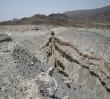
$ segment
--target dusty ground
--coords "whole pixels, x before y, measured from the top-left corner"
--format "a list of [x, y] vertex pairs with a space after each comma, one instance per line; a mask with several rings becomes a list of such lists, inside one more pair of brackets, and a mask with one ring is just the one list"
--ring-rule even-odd
[[[13, 41], [6, 41], [0, 42], [0, 81], [0, 99], [55, 99], [110, 99], [110, 44], [110, 30], [103, 29], [85, 28], [62, 27], [47, 26], [43, 25], [41, 26], [0, 26], [0, 33], [7, 34], [11, 37]], [[87, 65], [90, 68], [83, 68], [80, 64], [69, 62], [63, 57], [59, 55], [58, 57], [61, 62], [65, 64], [65, 69], [69, 74], [69, 78], [66, 78], [55, 70], [53, 74], [53, 77], [49, 77], [45, 73], [45, 76], [41, 74], [42, 72], [46, 73], [47, 70], [51, 67], [52, 67], [52, 63], [46, 64], [46, 57], [41, 47], [46, 44], [48, 40], [49, 34], [52, 31], [56, 32], [55, 33], [56, 37], [60, 38], [63, 41], [68, 42], [73, 45], [83, 53], [98, 58], [100, 58], [100, 60], [85, 59], [81, 56], [74, 50], [68, 47], [61, 47], [62, 50], [70, 55], [75, 59], [76, 59], [82, 64], [85, 66]], [[42, 86], [46, 84], [42, 82], [42, 81], [37, 83], [37, 77], [40, 77], [40, 79], [44, 77], [44, 82], [48, 80], [48, 85], [50, 89], [54, 87], [52, 86], [57, 86], [57, 91], [56, 89], [54, 95], [55, 96], [49, 96], [47, 90], [46, 92], [44, 87], [43, 92], [39, 93], [39, 85]], [[66, 81], [71, 83], [69, 83], [71, 87], [70, 89], [66, 84]], [[92, 64], [93, 65], [89, 64], [92, 63], [97, 64], [97, 66]], [[104, 73], [100, 72], [99, 67]], [[89, 73], [93, 70], [94, 74]], [[57, 82], [58, 86], [53, 84], [55, 84], [55, 82]], [[40, 28], [37, 30], [33, 30], [37, 28], [35, 27]], [[54, 90], [53, 88], [51, 92], [53, 92]], [[71, 79], [71, 81], [69, 80], [67, 79]], [[31, 66], [29, 67], [26, 66]]]

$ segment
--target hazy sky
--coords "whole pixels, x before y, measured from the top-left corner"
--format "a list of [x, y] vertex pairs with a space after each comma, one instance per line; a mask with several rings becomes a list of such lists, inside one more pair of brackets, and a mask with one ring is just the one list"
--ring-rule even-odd
[[0, 21], [2, 21], [14, 18], [19, 18], [27, 16], [33, 16], [31, 15], [39, 13], [42, 14], [47, 14], [45, 15], [52, 13], [57, 13], [74, 10], [85, 9], [90, 9], [97, 8], [105, 6], [110, 5], [110, 0], [0, 0]]

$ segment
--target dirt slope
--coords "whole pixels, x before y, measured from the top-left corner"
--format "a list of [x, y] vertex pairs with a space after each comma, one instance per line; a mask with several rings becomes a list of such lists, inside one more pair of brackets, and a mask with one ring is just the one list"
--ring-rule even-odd
[[[26, 28], [20, 27], [18, 26], [16, 31], [15, 27], [5, 27], [0, 30], [3, 34], [0, 37], [0, 51], [0, 99], [56, 99], [109, 99], [110, 97], [110, 42], [110, 38], [102, 35], [94, 31], [94, 32], [89, 29], [82, 29], [70, 27], [58, 27], [48, 26], [42, 25], [44, 26], [39, 26], [39, 30], [31, 30], [37, 26], [23, 26]], [[52, 64], [53, 58], [51, 57], [50, 56], [49, 61], [47, 64], [47, 58], [45, 54], [45, 52], [42, 48], [42, 46], [44, 46], [48, 40], [50, 36], [50, 34], [51, 30], [55, 32], [55, 37], [62, 41], [56, 43], [59, 48], [60, 49], [56, 51], [56, 56], [60, 62], [64, 64], [65, 68], [65, 70], [69, 75], [67, 78], [60, 70], [60, 73], [56, 67], [50, 76], [49, 72], [53, 66], [53, 62]], [[66, 42], [76, 47], [77, 49], [69, 47], [70, 46], [61, 46], [62, 42]], [[100, 59], [99, 60], [91, 58], [87, 58], [90, 56]], [[24, 28], [22, 29], [18, 29], [19, 28]], [[4, 34], [8, 34], [9, 35], [4, 35]], [[8, 40], [6, 39], [9, 38]], [[77, 51], [79, 50], [80, 52]], [[88, 56], [83, 56], [86, 55]]]

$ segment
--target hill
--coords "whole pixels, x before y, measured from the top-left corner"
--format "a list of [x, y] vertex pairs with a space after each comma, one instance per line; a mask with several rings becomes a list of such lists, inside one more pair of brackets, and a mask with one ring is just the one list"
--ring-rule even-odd
[[31, 17], [25, 17], [21, 19], [12, 20], [1, 22], [0, 21], [0, 25], [21, 25], [28, 24], [35, 25], [42, 24], [61, 25], [66, 26], [64, 25], [69, 26], [86, 26], [84, 25], [89, 26], [97, 26], [110, 27], [110, 6], [108, 6], [104, 7], [95, 9], [83, 10], [70, 11], [62, 13], [53, 14], [47, 15], [49, 16], [38, 14], [34, 15]]
[[[3, 26], [2, 31], [0, 28], [0, 99], [74, 99], [89, 99], [110, 99], [110, 42], [110, 38], [99, 34], [101, 31], [91, 31], [91, 29], [84, 29], [82, 30], [78, 28], [69, 27], [57, 27], [55, 26], [49, 27], [46, 25], [39, 25], [40, 30], [36, 31], [30, 29], [36, 27], [36, 26], [31, 27], [27, 26], [22, 30], [23, 26], [14, 25], [16, 26]], [[49, 31], [54, 31], [54, 34]], [[106, 33], [103, 29], [102, 32]], [[13, 29], [17, 28], [17, 31]], [[24, 29], [29, 29], [27, 30]]]
[[2, 25], [19, 25], [30, 24], [34, 25], [38, 24], [36, 25], [40, 24], [44, 24], [59, 25], [64, 25], [68, 23], [69, 24], [70, 23], [69, 20], [70, 18], [64, 14], [58, 14], [60, 13], [56, 14], [51, 14], [47, 16], [45, 15], [38, 14], [34, 15], [31, 17], [25, 17], [21, 19], [15, 20], [10, 20], [12, 21], [8, 20], [10, 21], [5, 21], [0, 23]]
[[108, 6], [104, 7], [95, 9], [87, 10], [82, 10], [72, 11], [64, 12], [64, 14], [71, 18], [73, 20], [79, 22], [88, 23], [92, 22], [93, 23], [110, 23], [110, 6]]

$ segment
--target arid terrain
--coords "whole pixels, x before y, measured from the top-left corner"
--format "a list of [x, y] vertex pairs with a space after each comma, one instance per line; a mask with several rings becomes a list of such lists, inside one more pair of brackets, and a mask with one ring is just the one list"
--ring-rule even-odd
[[28, 25], [26, 24], [31, 25], [39, 25], [43, 24], [48, 25], [52, 25], [67, 26], [82, 27], [89, 27], [106, 28], [110, 28], [110, 6], [107, 6], [103, 7], [94, 9], [78, 10], [73, 11], [69, 11], [62, 13], [53, 13], [48, 15], [40, 14], [34, 14], [33, 16], [29, 17], [24, 17], [20, 19], [17, 19], [15, 18], [11, 20], [0, 22], [0, 25]]
[[85, 28], [79, 28], [59, 26], [43, 25], [17, 25], [13, 26], [7, 25], [5, 26], [0, 26], [0, 99], [110, 99], [110, 29]]

